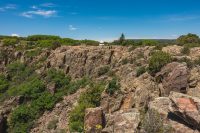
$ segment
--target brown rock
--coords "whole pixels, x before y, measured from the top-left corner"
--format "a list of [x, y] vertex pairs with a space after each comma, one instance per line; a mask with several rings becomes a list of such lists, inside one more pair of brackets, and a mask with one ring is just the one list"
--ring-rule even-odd
[[115, 95], [111, 96], [105, 92], [103, 92], [101, 96], [101, 106], [105, 114], [106, 113], [111, 113], [119, 110], [121, 106], [123, 101], [123, 96], [124, 98], [123, 94], [119, 93], [117, 94], [113, 94]]
[[195, 60], [199, 58], [200, 56], [200, 47], [195, 47], [190, 49], [190, 52], [189, 56], [190, 56], [192, 60]]
[[155, 99], [153, 98], [159, 97], [159, 90], [158, 85], [154, 82], [154, 78], [147, 73], [144, 74], [138, 78], [135, 79], [133, 85], [131, 85], [135, 88], [134, 97], [134, 107], [139, 108], [147, 107], [149, 102], [153, 100]]
[[105, 124], [104, 120], [104, 116], [102, 108], [87, 108], [85, 111], [84, 126], [85, 132], [88, 133], [98, 133], [98, 132], [100, 133], [102, 129], [103, 127], [104, 129]]
[[200, 130], [200, 99], [196, 97], [192, 97], [188, 95], [183, 94], [175, 92], [171, 92], [169, 96], [172, 102], [172, 104], [169, 111], [178, 116], [185, 122], [193, 128], [196, 129]]
[[171, 90], [172, 91], [181, 92], [186, 93], [188, 85], [188, 71], [187, 66], [186, 64], [182, 64], [177, 62], [172, 62], [163, 67], [160, 72], [156, 74], [156, 78], [159, 79], [161, 79], [163, 86], [164, 90], [163, 94], [165, 95], [163, 96], [168, 96]]
[[173, 56], [181, 55], [182, 54], [181, 51], [183, 47], [175, 45], [171, 46], [167, 46], [162, 49], [162, 51], [168, 53]]
[[[190, 118], [186, 115], [188, 115], [192, 116], [192, 112], [196, 112], [196, 106], [194, 106], [194, 102], [190, 99], [181, 97], [182, 95], [186, 96], [186, 95], [179, 93], [173, 92], [172, 91], [170, 95], [170, 97], [177, 97], [177, 104], [176, 106], [172, 99], [167, 97], [161, 97], [157, 98], [153, 101], [149, 103], [149, 109], [152, 109], [158, 112], [163, 120], [164, 125], [168, 125], [168, 127], [170, 127], [172, 132], [177, 133], [199, 133], [199, 132], [195, 126], [191, 123], [189, 121]], [[174, 109], [174, 108], [178, 108], [179, 109]], [[185, 112], [190, 111], [187, 113]], [[175, 95], [173, 96], [171, 96], [171, 95]]]
[[134, 133], [136, 130], [140, 122], [140, 114], [138, 110], [134, 109], [129, 109], [131, 110], [121, 111], [115, 112], [115, 113], [111, 115], [107, 115], [106, 118], [106, 126], [103, 130], [103, 132], [108, 133], [113, 133], [111, 132], [118, 133]]

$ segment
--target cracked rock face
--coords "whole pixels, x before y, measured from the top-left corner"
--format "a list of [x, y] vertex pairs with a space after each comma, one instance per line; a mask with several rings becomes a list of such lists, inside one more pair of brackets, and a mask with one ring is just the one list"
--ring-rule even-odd
[[138, 110], [136, 109], [129, 109], [131, 110], [121, 111], [123, 110], [119, 111], [118, 111], [112, 114], [107, 114], [106, 119], [106, 126], [103, 130], [103, 132], [108, 133], [114, 133], [112, 132], [121, 133], [131, 133], [135, 132], [140, 122], [140, 114]]
[[176, 92], [171, 92], [169, 96], [170, 97], [161, 97], [157, 98], [153, 101], [149, 103], [149, 109], [153, 109], [157, 111], [161, 116], [164, 120], [164, 124], [165, 123], [171, 126], [175, 133], [176, 132], [185, 133], [183, 132], [192, 133], [194, 132], [199, 133], [200, 131], [200, 99], [196, 97], [194, 97], [180, 93]]
[[186, 64], [182, 64], [177, 62], [172, 62], [163, 67], [160, 72], [156, 74], [156, 78], [160, 79], [162, 83], [164, 90], [162, 90], [162, 95], [164, 96], [168, 96], [170, 92], [170, 91], [174, 91], [179, 92], [186, 93], [188, 86], [188, 80], [189, 74], [188, 69]]

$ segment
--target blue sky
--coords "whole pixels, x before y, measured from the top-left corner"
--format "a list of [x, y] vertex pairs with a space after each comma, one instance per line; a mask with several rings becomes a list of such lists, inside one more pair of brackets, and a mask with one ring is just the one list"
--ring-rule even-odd
[[158, 38], [176, 38], [177, 36], [191, 32], [200, 35], [200, 0], [25, 0], [0, 0], [0, 35], [6, 35], [17, 34], [21, 36], [25, 36], [33, 34], [47, 34], [58, 35], [62, 37], [68, 37], [76, 39], [112, 40], [118, 38], [123, 31], [127, 38], [147, 38], [151, 39]]

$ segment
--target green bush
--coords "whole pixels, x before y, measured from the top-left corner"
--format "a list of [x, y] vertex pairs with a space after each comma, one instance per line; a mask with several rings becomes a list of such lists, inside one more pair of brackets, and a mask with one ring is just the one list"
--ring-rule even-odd
[[46, 40], [57, 40], [61, 38], [59, 36], [47, 35], [30, 35], [32, 36], [28, 36], [27, 39], [29, 41], [33, 41]]
[[35, 98], [34, 99], [39, 97], [41, 93], [45, 91], [45, 84], [41, 81], [43, 80], [38, 79], [38, 77], [34, 77], [33, 79], [30, 79], [30, 81], [27, 80], [21, 84], [13, 87], [8, 90], [8, 94], [11, 96], [14, 96], [21, 95], [29, 99], [31, 98]]
[[41, 41], [37, 41], [37, 46], [36, 44], [37, 47], [46, 48], [54, 49], [60, 46], [61, 46], [61, 44], [59, 40], [39, 40]]
[[37, 112], [34, 111], [33, 108], [26, 105], [21, 105], [13, 111], [10, 118], [9, 125], [9, 132], [16, 133], [24, 133], [29, 132], [32, 126], [33, 126], [33, 122], [37, 115]]
[[1, 74], [0, 75], [0, 93], [3, 93], [8, 89], [9, 83], [5, 76]]
[[190, 43], [194, 43], [199, 44], [200, 41], [199, 36], [198, 36], [195, 34], [194, 34], [188, 33], [190, 34], [180, 36], [177, 40], [177, 43], [180, 45], [182, 45]]
[[75, 107], [70, 114], [69, 124], [70, 130], [70, 132], [83, 132], [84, 130], [84, 121], [85, 109], [87, 108], [96, 107], [100, 105], [101, 95], [101, 94], [104, 89], [104, 84], [91, 84], [89, 88], [88, 88], [86, 92], [81, 95], [78, 102], [78, 106]]
[[141, 67], [139, 67], [136, 71], [136, 76], [138, 77], [144, 73], [146, 72], [146, 68], [143, 66]]
[[19, 43], [18, 39], [14, 38], [7, 38], [3, 39], [2, 43], [3, 41], [3, 46], [14, 46]]
[[110, 94], [108, 95], [112, 95], [121, 88], [120, 87], [120, 86], [116, 78], [114, 78], [110, 81], [109, 82], [107, 86], [105, 92], [106, 90], [106, 93]]
[[47, 72], [47, 77], [46, 78], [47, 82], [54, 82], [56, 85], [56, 87], [61, 88], [68, 85], [70, 83], [71, 79], [70, 77], [65, 75], [63, 71], [54, 69], [49, 69]]
[[102, 66], [104, 67], [100, 67], [98, 71], [98, 76], [101, 76], [109, 72], [110, 68], [109, 66]]
[[20, 61], [15, 61], [17, 62], [14, 62], [10, 64], [7, 65], [8, 76], [9, 75], [11, 79], [11, 80], [20, 82], [23, 81], [33, 73], [33, 68], [28, 67], [24, 64], [19, 62]]
[[165, 65], [171, 62], [172, 61], [172, 57], [167, 53], [160, 51], [156, 51], [158, 52], [153, 53], [150, 59], [149, 60], [149, 70], [150, 74], [154, 74], [160, 71], [161, 68]]
[[33, 50], [26, 51], [26, 53], [25, 53], [27, 57], [34, 57], [40, 55], [42, 51], [41, 49], [37, 49]]
[[189, 55], [190, 53], [190, 48], [186, 46], [185, 45], [181, 51], [181, 53], [185, 55]]

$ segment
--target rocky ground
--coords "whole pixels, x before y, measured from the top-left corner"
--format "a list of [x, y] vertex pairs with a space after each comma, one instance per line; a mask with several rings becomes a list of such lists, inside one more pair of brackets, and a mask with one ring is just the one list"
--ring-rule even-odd
[[[88, 109], [85, 112], [85, 120], [84, 124], [86, 132], [122, 133], [145, 132], [157, 132], [192, 133], [196, 133], [200, 132], [200, 66], [197, 65], [189, 67], [185, 61], [180, 62], [180, 60], [186, 58], [194, 61], [200, 57], [200, 48], [198, 47], [190, 49], [190, 55], [185, 55], [180, 52], [184, 47], [173, 45], [175, 46], [168, 46], [163, 48], [162, 51], [169, 53], [174, 59], [171, 63], [167, 64], [157, 73], [153, 76], [146, 72], [137, 77], [137, 69], [142, 66], [148, 67], [148, 61], [153, 51], [156, 51], [153, 46], [148, 46], [136, 48], [117, 46], [107, 46], [103, 47], [93, 46], [63, 46], [51, 51], [43, 50], [41, 54], [37, 56], [29, 58], [25, 56], [25, 52], [13, 50], [12, 48], [0, 48], [2, 53], [8, 53], [5, 57], [0, 59], [0, 71], [4, 72], [6, 64], [7, 64], [13, 60], [19, 60], [22, 62], [27, 62], [31, 65], [44, 57], [46, 57], [45, 61], [39, 65], [36, 72], [40, 74], [48, 68], [52, 68], [61, 69], [73, 79], [77, 79], [86, 76], [88, 76], [98, 81], [108, 81], [114, 75], [120, 79], [120, 91], [119, 91], [111, 96], [104, 91], [101, 96], [101, 103], [100, 107]], [[46, 133], [69, 132], [68, 125], [68, 115], [74, 106], [75, 106], [80, 94], [85, 90], [83, 88], [76, 93], [69, 96], [65, 96], [61, 102], [57, 103], [52, 111], [46, 111], [36, 122], [36, 126], [31, 132], [37, 133], [42, 132]], [[17, 100], [10, 99], [0, 106], [0, 131], [5, 120], [13, 108], [17, 106], [20, 98]], [[56, 125], [52, 130], [48, 129], [48, 124], [53, 121], [56, 121]]]

